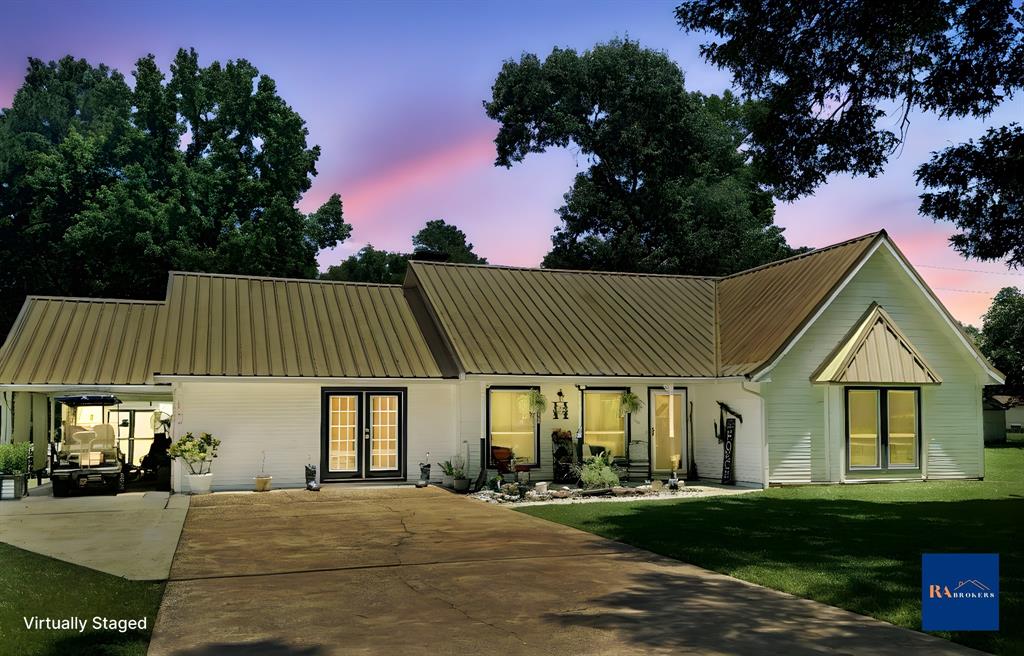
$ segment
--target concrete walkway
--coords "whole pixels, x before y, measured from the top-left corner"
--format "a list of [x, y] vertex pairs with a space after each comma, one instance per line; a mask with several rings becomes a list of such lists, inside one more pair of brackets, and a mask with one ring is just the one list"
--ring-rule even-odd
[[95, 495], [61, 498], [50, 497], [47, 489], [39, 488], [33, 495], [14, 501], [0, 502], [0, 541], [27, 550], [132, 580], [162, 580], [167, 578], [176, 546], [188, 510], [188, 497], [161, 492], [131, 492], [115, 495]]
[[220, 494], [193, 499], [154, 632], [149, 656], [385, 654], [663, 654], [953, 654], [976, 653], [943, 640], [746, 583], [566, 527], [434, 489], [365, 489], [331, 487], [321, 492], [283, 491], [262, 494]]

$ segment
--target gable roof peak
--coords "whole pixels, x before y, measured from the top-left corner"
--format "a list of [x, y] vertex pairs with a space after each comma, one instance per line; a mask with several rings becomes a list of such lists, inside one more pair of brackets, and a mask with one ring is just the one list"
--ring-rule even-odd
[[940, 384], [943, 380], [878, 302], [873, 302], [854, 327], [812, 375], [811, 380], [818, 383], [913, 384]]
[[822, 254], [833, 250], [867, 240], [873, 241], [884, 239], [889, 240], [888, 234], [884, 229], [880, 230], [814, 249], [755, 267], [720, 277], [722, 281], [746, 275]]

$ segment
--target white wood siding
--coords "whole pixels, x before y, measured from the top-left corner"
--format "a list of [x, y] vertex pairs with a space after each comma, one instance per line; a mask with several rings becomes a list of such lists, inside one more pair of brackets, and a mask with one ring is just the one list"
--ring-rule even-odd
[[842, 480], [845, 467], [845, 434], [842, 386], [830, 391], [829, 386], [811, 384], [809, 377], [875, 301], [880, 304], [945, 381], [939, 386], [922, 386], [922, 412], [923, 436], [927, 458], [922, 472], [929, 478], [981, 477], [983, 468], [981, 406], [981, 389], [985, 373], [888, 249], [880, 248], [772, 371], [763, 387], [766, 400], [770, 481], [784, 483]]
[[[763, 478], [762, 459], [762, 421], [761, 400], [754, 394], [744, 390], [739, 382], [698, 383], [691, 387], [691, 399], [694, 403], [693, 421], [695, 457], [700, 477], [714, 481], [720, 480], [722, 473], [723, 446], [715, 435], [715, 424], [720, 421], [718, 401], [723, 402], [743, 416], [743, 422], [736, 425], [736, 435], [734, 469], [737, 483], [761, 486]], [[751, 390], [758, 386], [752, 385]]]
[[[575, 386], [582, 383], [591, 388], [626, 387], [639, 396], [645, 406], [630, 418], [631, 440], [648, 441], [650, 428], [648, 388], [663, 389], [659, 382], [640, 379], [583, 379], [501, 378], [466, 379], [460, 385], [461, 441], [468, 443], [471, 456], [471, 473], [479, 472], [479, 438], [487, 431], [485, 414], [487, 388], [492, 385], [507, 386], [524, 386], [539, 385], [548, 402], [548, 409], [541, 418], [540, 435], [540, 466], [531, 473], [534, 480], [549, 479], [552, 475], [551, 432], [557, 428], [565, 429], [576, 435], [581, 426], [581, 393]], [[753, 393], [745, 391], [738, 381], [680, 381], [673, 383], [676, 389], [686, 389], [686, 399], [694, 404], [693, 420], [694, 452], [700, 477], [718, 480], [721, 476], [723, 446], [715, 439], [713, 422], [718, 422], [718, 400], [724, 401], [743, 415], [744, 423], [737, 426], [735, 471], [738, 483], [761, 485], [763, 481], [761, 400]], [[550, 406], [561, 389], [568, 404], [569, 419], [553, 419]], [[631, 457], [638, 460], [648, 460], [647, 444], [634, 444]]]
[[[259, 468], [261, 452], [266, 450], [266, 471], [272, 475], [274, 488], [299, 487], [304, 485], [304, 465], [311, 462], [319, 466], [321, 449], [321, 387], [373, 388], [365, 385], [351, 385], [344, 382], [328, 385], [305, 382], [238, 381], [224, 382], [190, 381], [176, 384], [174, 434], [208, 432], [222, 440], [219, 454], [213, 465], [214, 489], [252, 489], [254, 475]], [[454, 450], [455, 418], [454, 385], [449, 383], [410, 383], [403, 385], [381, 385], [377, 387], [406, 387], [408, 408], [406, 461], [408, 480], [416, 480], [419, 474], [418, 465], [431, 452], [432, 478], [440, 479], [438, 459]]]

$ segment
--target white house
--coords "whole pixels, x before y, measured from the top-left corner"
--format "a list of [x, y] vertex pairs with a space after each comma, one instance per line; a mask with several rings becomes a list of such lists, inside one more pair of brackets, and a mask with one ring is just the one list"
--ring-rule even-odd
[[[672, 468], [719, 480], [727, 447], [732, 447], [731, 474], [742, 485], [984, 477], [981, 387], [1002, 381], [883, 230], [724, 278], [566, 271], [412, 262], [404, 285], [378, 285], [172, 272], [163, 302], [29, 297], [0, 352], [1, 439], [36, 443], [37, 466], [45, 465], [46, 444], [60, 436], [64, 411], [54, 398], [70, 393], [112, 393], [139, 415], [119, 437], [126, 447], [152, 434], [132, 434], [149, 413], [163, 408], [173, 414], [172, 433], [209, 431], [223, 441], [214, 469], [216, 489], [249, 489], [264, 453], [276, 486], [300, 486], [306, 462], [318, 464], [323, 482], [415, 480], [418, 463], [463, 455], [473, 476], [485, 458], [488, 468], [503, 466], [509, 448], [535, 481], [555, 476], [555, 451], [567, 445], [580, 454], [607, 452], [634, 477], [667, 476]], [[642, 406], [622, 416], [623, 392], [635, 394]], [[532, 389], [544, 395], [545, 411], [531, 413]], [[570, 432], [571, 443], [552, 441], [556, 429]]]

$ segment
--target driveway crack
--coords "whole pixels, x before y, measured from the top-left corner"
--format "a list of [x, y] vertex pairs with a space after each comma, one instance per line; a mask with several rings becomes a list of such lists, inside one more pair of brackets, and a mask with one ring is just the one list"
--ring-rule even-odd
[[[531, 646], [523, 637], [513, 630], [495, 623], [484, 618], [473, 615], [468, 612], [456, 603], [446, 597], [440, 589], [433, 585], [425, 581], [420, 580], [419, 582], [423, 589], [419, 589], [415, 586], [403, 576], [398, 577], [407, 587], [420, 594], [426, 594], [427, 587], [434, 592], [428, 595], [429, 597], [445, 604], [452, 610], [460, 614], [470, 621], [482, 624], [511, 637], [524, 646]], [[551, 654], [552, 652], [545, 650], [543, 653]]]

